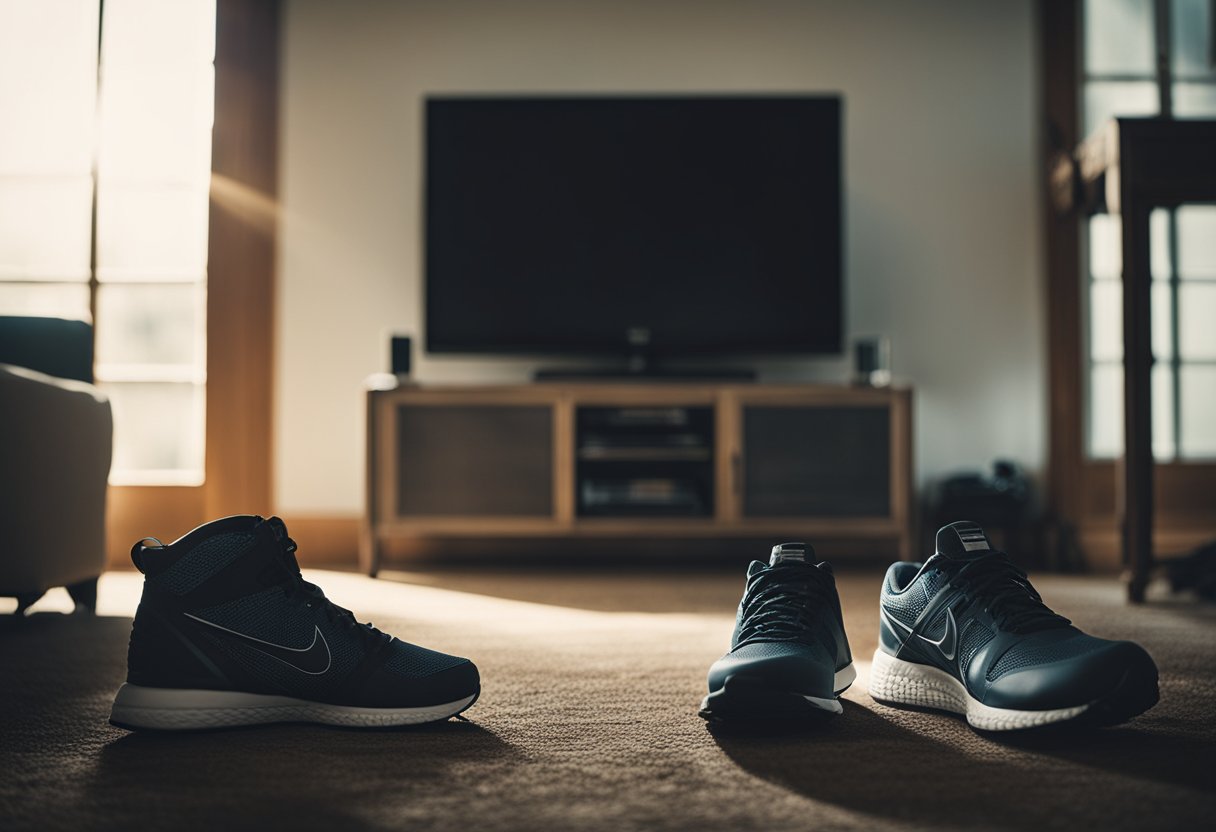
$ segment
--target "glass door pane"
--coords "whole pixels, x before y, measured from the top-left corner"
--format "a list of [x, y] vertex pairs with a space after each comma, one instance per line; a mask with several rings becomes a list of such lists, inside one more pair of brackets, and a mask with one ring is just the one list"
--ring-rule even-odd
[[1153, 75], [1155, 66], [1154, 53], [1154, 17], [1153, 0], [1084, 0], [1084, 67], [1087, 75]]
[[[93, 144], [97, 80], [98, 0], [40, 0], [36, 2], [6, 2], [0, 5], [0, 279], [87, 282], [90, 274]], [[5, 290], [7, 308], [14, 311], [26, 305], [17, 286]], [[56, 293], [31, 290], [39, 299], [27, 301], [30, 306], [49, 310]], [[80, 311], [73, 292], [59, 293], [69, 305], [63, 310], [74, 315]]]
[[98, 375], [114, 400], [116, 447], [112, 482], [200, 484], [203, 480], [207, 229], [214, 85], [215, 0], [106, 0], [102, 36], [97, 218]]

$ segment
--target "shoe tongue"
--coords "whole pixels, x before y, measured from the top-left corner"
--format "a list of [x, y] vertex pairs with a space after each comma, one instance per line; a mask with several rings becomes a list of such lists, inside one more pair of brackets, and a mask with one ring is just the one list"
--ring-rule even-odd
[[277, 516], [273, 516], [264, 522], [272, 533], [276, 542], [284, 547], [285, 551], [289, 553], [294, 552], [296, 547], [295, 544], [288, 535], [285, 523]]
[[276, 515], [263, 522], [263, 527], [268, 530], [268, 536], [273, 538], [273, 547], [278, 550], [282, 563], [291, 575], [299, 576], [300, 568], [295, 553], [297, 549], [296, 543], [289, 536], [284, 522]]
[[772, 548], [769, 565], [774, 566], [789, 564], [801, 564], [814, 565], [815, 553], [813, 547], [805, 543], [799, 542], [791, 542], [776, 545]]
[[993, 550], [982, 528], [976, 523], [969, 521], [959, 521], [942, 527], [936, 534], [936, 550], [938, 554], [954, 559], [965, 559], [977, 557]]

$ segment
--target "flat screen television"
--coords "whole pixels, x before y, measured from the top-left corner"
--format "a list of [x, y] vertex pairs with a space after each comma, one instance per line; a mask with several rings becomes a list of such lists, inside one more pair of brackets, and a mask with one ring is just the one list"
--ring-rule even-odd
[[600, 97], [430, 97], [425, 104], [425, 284], [427, 349], [432, 352], [623, 355], [638, 350], [659, 359], [699, 356], [840, 353], [842, 333], [841, 100], [835, 96]]

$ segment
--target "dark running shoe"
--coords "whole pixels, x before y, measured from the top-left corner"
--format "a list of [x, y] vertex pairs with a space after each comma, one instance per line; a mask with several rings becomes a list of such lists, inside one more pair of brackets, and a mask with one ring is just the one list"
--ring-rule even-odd
[[949, 711], [965, 715], [971, 727], [991, 732], [1024, 729], [1065, 722], [1099, 725], [1117, 724], [1147, 710], [1158, 701], [1158, 670], [1149, 655], [1136, 643], [1098, 639], [1082, 632], [1045, 605], [1024, 574], [1004, 553], [993, 550], [983, 530], [974, 523], [956, 522], [937, 532], [937, 552], [925, 563], [895, 563], [888, 570], [881, 593], [879, 645], [871, 667], [870, 694], [880, 702]]
[[845, 633], [833, 573], [827, 562], [815, 565], [813, 548], [801, 543], [786, 543], [773, 548], [769, 565], [755, 560], [748, 569], [746, 588], [738, 610], [730, 651], [711, 666], [708, 677], [709, 694], [704, 698], [699, 715], [708, 720], [756, 720], [814, 716], [843, 711], [838, 698], [856, 677]]
[[117, 693], [109, 721], [132, 729], [202, 729], [276, 722], [313, 722], [352, 727], [388, 727], [447, 719], [469, 708], [480, 694], [479, 673], [470, 661], [408, 644], [356, 620], [351, 613], [329, 601], [318, 587], [302, 579], [294, 554], [295, 546], [280, 518], [235, 516], [204, 524], [170, 545], [136, 543], [131, 558], [146, 578], [129, 645], [127, 681]]

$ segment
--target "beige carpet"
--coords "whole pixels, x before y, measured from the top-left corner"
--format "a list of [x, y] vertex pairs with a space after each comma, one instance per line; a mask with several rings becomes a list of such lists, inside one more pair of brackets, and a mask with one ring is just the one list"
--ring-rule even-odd
[[287, 725], [181, 736], [129, 734], [106, 724], [110, 698], [124, 675], [126, 637], [138, 590], [138, 575], [113, 573], [102, 580], [100, 618], [90, 620], [44, 613], [23, 621], [0, 615], [0, 829], [204, 829], [699, 830], [982, 828], [1013, 829], [1138, 829], [1207, 828], [1216, 809], [1216, 610], [1176, 602], [1126, 608], [1117, 583], [1103, 579], [1041, 577], [1037, 582], [1049, 603], [1099, 635], [1140, 640], [1159, 661], [1163, 701], [1145, 716], [1114, 729], [997, 740], [974, 734], [960, 719], [879, 707], [864, 692], [876, 634], [876, 572], [841, 576], [847, 627], [861, 671], [840, 718], [810, 731], [781, 729], [768, 735], [708, 730], [696, 714], [706, 668], [724, 649], [741, 585], [741, 571], [698, 574], [688, 568], [678, 573], [528, 572], [399, 574], [377, 581], [343, 573], [311, 572], [331, 597], [404, 638], [474, 658], [483, 671], [484, 695], [463, 721], [384, 734]]

